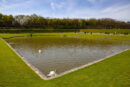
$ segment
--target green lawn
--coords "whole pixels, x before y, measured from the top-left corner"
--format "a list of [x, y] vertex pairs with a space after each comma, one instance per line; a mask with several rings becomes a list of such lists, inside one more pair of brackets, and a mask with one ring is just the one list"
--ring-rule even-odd
[[[120, 54], [118, 54], [112, 57], [98, 63], [92, 65], [83, 69], [77, 70], [79, 71], [72, 72], [68, 74], [62, 76], [51, 80], [42, 80], [39, 76], [35, 74], [36, 73], [29, 68], [31, 67], [29, 67], [10, 49], [4, 41], [0, 38], [0, 87], [130, 87], [130, 50], [124, 52]], [[12, 34], [1, 34], [1, 37], [5, 37], [12, 36]], [[60, 34], [52, 33], [52, 35], [62, 35], [64, 34]], [[74, 36], [72, 35], [74, 34], [70, 33], [71, 36]], [[79, 33], [79, 36], [82, 36], [82, 34], [80, 35]], [[101, 36], [99, 35], [99, 37], [103, 37]], [[121, 37], [122, 39], [125, 37]], [[126, 39], [130, 39], [129, 37]], [[17, 33], [16, 35], [18, 36]], [[46, 35], [48, 34], [43, 34]], [[22, 33], [21, 35], [23, 35]], [[28, 35], [27, 33], [26, 35]], [[64, 35], [66, 35], [65, 33]]]
[[107, 32], [112, 33], [116, 33], [114, 32], [119, 33], [130, 33], [130, 29], [80, 29], [80, 32], [92, 32], [99, 33], [97, 32], [103, 33]]
[[29, 33], [33, 32], [31, 33], [36, 32], [34, 33], [38, 32], [36, 33], [41, 32], [43, 33], [48, 32], [50, 33], [55, 32], [87, 32], [100, 33], [105, 33], [106, 32], [113, 33], [117, 32], [115, 33], [129, 33], [130, 35], [130, 29], [38, 29], [34, 28], [26, 29], [12, 29], [14, 28], [8, 29], [1, 29], [0, 27], [0, 33], [24, 33], [31, 32]]
[[[74, 33], [70, 32], [72, 33], [35, 33], [32, 35], [49, 35], [60, 36], [64, 36], [68, 37], [66, 36], [71, 37], [79, 37], [90, 38], [103, 39], [119, 39], [130, 40], [130, 34], [128, 35], [109, 35], [97, 33], [93, 33], [92, 35], [90, 34], [78, 33]], [[14, 34], [2, 34], [1, 32], [0, 37], [4, 37], [7, 38], [5, 37], [19, 36], [28, 36], [31, 34], [29, 33]]]

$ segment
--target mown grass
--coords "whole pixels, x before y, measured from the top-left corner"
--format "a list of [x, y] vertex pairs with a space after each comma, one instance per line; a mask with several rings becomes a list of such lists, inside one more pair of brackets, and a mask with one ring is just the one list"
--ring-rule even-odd
[[[4, 41], [0, 38], [0, 87], [130, 87], [130, 50], [124, 52], [120, 54], [118, 54], [105, 60], [98, 63], [92, 65], [83, 69], [77, 70], [79, 71], [72, 72], [63, 76], [50, 80], [44, 81], [46, 80], [42, 80], [39, 76], [35, 74], [36, 73], [29, 68], [31, 67], [29, 67], [10, 49]], [[11, 34], [9, 35], [5, 34], [0, 36], [5, 37], [12, 36]], [[21, 35], [23, 35], [22, 33]]]
[[80, 29], [80, 32], [89, 32], [102, 33], [108, 32], [111, 33], [116, 33], [114, 32], [119, 33], [130, 33], [130, 29]]
[[40, 32], [45, 33], [49, 32], [47, 33], [51, 33], [56, 32], [54, 33], [59, 32], [59, 33], [62, 32], [88, 32], [99, 33], [103, 33], [107, 32], [112, 33], [129, 33], [130, 35], [130, 29], [38, 29], [34, 28], [24, 29], [16, 29], [18, 28], [14, 29], [16, 28], [12, 29], [14, 28], [8, 29], [1, 29], [0, 27], [0, 33], [26, 33], [30, 32], [31, 33], [39, 33]]
[[[124, 35], [120, 34], [116, 35], [111, 34], [111, 35], [97, 33], [89, 34], [91, 33], [86, 34], [82, 33], [74, 33], [70, 32], [72, 33], [33, 33], [33, 35], [45, 35], [50, 36], [48, 35], [53, 36], [59, 36], [72, 37], [85, 38], [92, 38], [96, 39], [94, 38], [99, 39], [119, 39], [130, 40], [130, 34], [128, 35]], [[6, 37], [19, 36], [29, 36], [30, 34], [31, 33], [27, 33], [15, 34], [2, 34], [1, 32], [0, 37], [8, 38]]]

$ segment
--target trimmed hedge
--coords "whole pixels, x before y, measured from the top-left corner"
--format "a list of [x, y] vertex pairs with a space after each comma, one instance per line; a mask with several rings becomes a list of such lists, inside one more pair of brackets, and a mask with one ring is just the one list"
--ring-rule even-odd
[[0, 29], [0, 33], [46, 33], [51, 32], [49, 33], [54, 32], [52, 33], [57, 32], [79, 32], [81, 30], [77, 29]]

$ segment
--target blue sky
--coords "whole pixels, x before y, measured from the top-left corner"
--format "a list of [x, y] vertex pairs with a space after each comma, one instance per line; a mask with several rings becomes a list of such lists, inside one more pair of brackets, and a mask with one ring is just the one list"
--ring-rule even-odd
[[47, 17], [64, 18], [87, 18], [85, 19], [92, 18], [113, 18], [118, 20], [129, 21], [130, 21], [130, 0], [0, 0], [0, 13], [6, 14], [10, 14], [17, 15], [22, 14], [29, 15], [35, 13], [42, 16]]

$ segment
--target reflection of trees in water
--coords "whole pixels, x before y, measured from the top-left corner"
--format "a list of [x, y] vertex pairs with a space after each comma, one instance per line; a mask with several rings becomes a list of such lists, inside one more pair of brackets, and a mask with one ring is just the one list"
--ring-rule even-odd
[[72, 48], [76, 47], [81, 48], [87, 47], [86, 46], [93, 49], [94, 46], [96, 50], [96, 47], [100, 47], [102, 49], [107, 48], [107, 46], [110, 47], [108, 46], [114, 45], [116, 46], [117, 45], [125, 43], [122, 41], [113, 40], [97, 39], [87, 39], [73, 38], [67, 37], [69, 38], [65, 37], [53, 37], [49, 36], [49, 37], [24, 37], [16, 38], [8, 39], [7, 41], [12, 43], [16, 43], [12, 45], [19, 47], [20, 46], [22, 48], [30, 48], [35, 51], [36, 49], [36, 51], [40, 49], [46, 49], [50, 47], [55, 47], [53, 48], [57, 47], [61, 48], [63, 47]]
[[83, 44], [86, 43], [84, 44], [88, 43], [89, 45], [89, 43], [93, 44], [97, 43], [95, 44], [107, 44], [115, 42], [118, 42], [116, 41], [108, 40], [100, 39], [102, 40], [98, 39], [84, 39], [76, 38], [72, 38], [68, 37], [70, 38], [64, 37], [35, 37], [31, 38], [27, 37], [23, 37], [21, 38], [17, 38], [7, 39], [8, 42], [22, 43], [26, 44], [30, 44], [30, 45], [34, 43], [35, 44], [37, 44], [42, 45], [40, 44], [44, 45], [42, 44], [47, 45], [51, 44], [58, 45], [62, 45], [70, 43], [69, 44], [69, 45], [73, 44], [74, 45]]
[[[15, 43], [13, 44], [12, 44], [19, 52], [22, 55], [31, 63], [33, 64], [41, 70], [45, 75], [49, 73], [49, 71], [57, 69], [57, 73], [60, 73], [73, 68], [76, 67], [86, 64], [94, 60], [96, 60], [102, 58], [106, 56], [124, 49], [130, 46], [130, 44], [127, 43], [122, 41], [107, 40], [103, 40], [97, 39], [99, 40], [93, 39], [85, 39], [62, 37], [27, 37], [18, 38], [8, 39], [8, 42]], [[39, 49], [41, 50], [41, 54], [38, 53]], [[127, 47], [124, 47], [125, 46]]]

